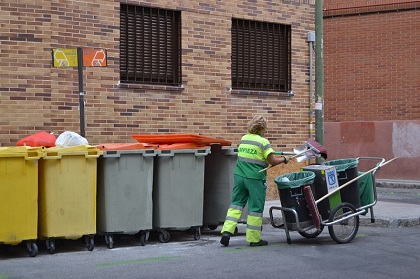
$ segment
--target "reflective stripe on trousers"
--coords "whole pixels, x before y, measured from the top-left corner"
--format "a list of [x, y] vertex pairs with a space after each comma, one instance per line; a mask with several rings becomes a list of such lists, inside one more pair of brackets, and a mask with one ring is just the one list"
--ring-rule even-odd
[[239, 206], [231, 204], [229, 208], [227, 214], [226, 219], [225, 221], [221, 232], [224, 233], [224, 232], [228, 232], [232, 235], [233, 235], [238, 222], [239, 222], [240, 218], [241, 217], [243, 208]]
[[247, 218], [246, 237], [246, 241], [249, 242], [258, 242], [261, 240], [261, 236], [263, 219], [263, 213], [261, 213], [249, 212]]

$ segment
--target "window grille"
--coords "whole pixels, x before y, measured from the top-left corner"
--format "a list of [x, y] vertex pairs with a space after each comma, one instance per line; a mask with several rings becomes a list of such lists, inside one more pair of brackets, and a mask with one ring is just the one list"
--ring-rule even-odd
[[177, 11], [132, 5], [121, 4], [120, 21], [120, 78], [121, 82], [131, 83], [152, 84], [177, 86], [181, 84], [181, 13]]
[[233, 19], [232, 24], [232, 63], [231, 67], [232, 75], [232, 89], [238, 89], [264, 91], [274, 91], [287, 92], [291, 90], [291, 29], [290, 25], [286, 25], [271, 23], [238, 19]]

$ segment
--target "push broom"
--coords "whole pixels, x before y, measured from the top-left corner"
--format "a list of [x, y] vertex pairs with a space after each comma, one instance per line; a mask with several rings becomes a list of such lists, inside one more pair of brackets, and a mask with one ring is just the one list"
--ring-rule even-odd
[[394, 158], [389, 160], [373, 168], [354, 178], [335, 189], [322, 197], [315, 201], [312, 191], [310, 186], [305, 186], [303, 189], [304, 196], [310, 212], [312, 216], [313, 221], [315, 228], [319, 231], [321, 228], [321, 219], [320, 214], [316, 205], [333, 194], [354, 182], [364, 176], [373, 172], [398, 158], [396, 157]]
[[[290, 160], [294, 158], [302, 156], [309, 152], [311, 153], [311, 157], [307, 157], [308, 160], [312, 157], [323, 157], [325, 160], [327, 157], [327, 149], [319, 143], [314, 140], [310, 138], [304, 143], [303, 148], [303, 150], [293, 149], [296, 151], [293, 156], [289, 157], [289, 161]], [[266, 171], [267, 170], [274, 166], [271, 165], [259, 171], [260, 172]], [[285, 152], [278, 152], [279, 155], [288, 154]]]

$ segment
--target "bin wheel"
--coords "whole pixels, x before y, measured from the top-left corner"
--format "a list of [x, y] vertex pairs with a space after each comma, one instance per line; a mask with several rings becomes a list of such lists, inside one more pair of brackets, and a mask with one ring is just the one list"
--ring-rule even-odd
[[113, 241], [113, 236], [110, 234], [106, 234], [105, 236], [105, 240], [106, 244], [109, 249], [113, 249], [114, 239]]
[[50, 254], [54, 254], [55, 252], [55, 240], [53, 239], [47, 239], [46, 242], [46, 247], [49, 253]]
[[[350, 218], [337, 223], [328, 227], [329, 233], [333, 240], [340, 244], [342, 244], [351, 242], [356, 235], [358, 231], [359, 225], [359, 216], [357, 215]], [[340, 204], [332, 210], [331, 214], [330, 212], [329, 222], [339, 220], [347, 216], [356, 212], [356, 208], [351, 204], [346, 202]]]
[[86, 246], [88, 251], [93, 251], [95, 246], [94, 245], [94, 237], [92, 236], [85, 236], [85, 240]]
[[140, 244], [141, 246], [145, 246], [147, 242], [149, 232], [147, 232], [141, 231], [140, 234]]
[[218, 225], [207, 225], [210, 230], [213, 230], [217, 229]]
[[169, 241], [170, 239], [170, 235], [168, 231], [164, 230], [161, 230], [163, 231], [160, 231], [159, 236], [159, 240], [161, 243], [165, 243]]
[[30, 257], [34, 257], [37, 256], [38, 252], [38, 247], [36, 243], [34, 242], [26, 242], [26, 246], [27, 246]]
[[197, 228], [195, 228], [193, 234], [194, 234], [194, 238], [195, 240], [199, 240], [201, 236], [201, 232], [199, 227]]
[[312, 230], [302, 231], [298, 231], [298, 233], [302, 236], [306, 238], [316, 238], [323, 230], [324, 226], [321, 225], [319, 232], [316, 228], [310, 229]]

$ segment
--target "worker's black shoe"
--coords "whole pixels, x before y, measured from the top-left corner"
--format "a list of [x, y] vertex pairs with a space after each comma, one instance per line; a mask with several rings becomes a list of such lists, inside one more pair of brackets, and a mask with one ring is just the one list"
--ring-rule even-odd
[[260, 246], [264, 246], [268, 245], [268, 242], [264, 240], [260, 240], [259, 242], [251, 242], [250, 245], [252, 247]]
[[220, 241], [221, 244], [225, 246], [228, 246], [229, 244], [229, 242], [231, 234], [228, 232], [224, 232], [222, 235], [222, 237]]

